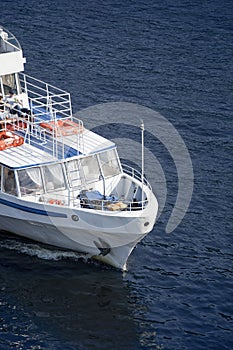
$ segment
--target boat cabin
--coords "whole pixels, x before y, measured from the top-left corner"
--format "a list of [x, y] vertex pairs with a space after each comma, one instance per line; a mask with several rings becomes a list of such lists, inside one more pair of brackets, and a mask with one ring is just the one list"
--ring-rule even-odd
[[[13, 160], [9, 159], [8, 163], [0, 166], [1, 183], [0, 184], [1, 192], [14, 196], [24, 198], [27, 200], [42, 202], [53, 204], [74, 205], [78, 203], [77, 198], [84, 189], [90, 192], [96, 193], [96, 198], [98, 197], [97, 192], [102, 194], [103, 200], [106, 189], [109, 193], [109, 185], [113, 186], [115, 180], [122, 172], [115, 148], [86, 157], [81, 157], [74, 159], [67, 159], [61, 162], [45, 163], [45, 162], [38, 165], [28, 166], [24, 164], [16, 168], [11, 167]], [[0, 158], [1, 160], [1, 151]]]

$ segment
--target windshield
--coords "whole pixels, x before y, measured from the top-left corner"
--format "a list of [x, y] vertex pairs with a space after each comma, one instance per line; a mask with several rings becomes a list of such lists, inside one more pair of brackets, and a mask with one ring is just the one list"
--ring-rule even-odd
[[99, 154], [99, 158], [102, 169], [103, 174], [105, 177], [114, 176], [120, 173], [121, 171], [118, 159], [116, 150], [114, 149], [107, 151]]
[[98, 181], [101, 174], [100, 175], [100, 170], [98, 162], [96, 155], [92, 156], [86, 157], [80, 160], [82, 172], [86, 183], [97, 181]]

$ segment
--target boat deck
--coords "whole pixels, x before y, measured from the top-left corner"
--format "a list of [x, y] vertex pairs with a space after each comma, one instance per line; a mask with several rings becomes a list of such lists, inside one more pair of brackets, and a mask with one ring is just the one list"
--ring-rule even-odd
[[[24, 143], [20, 146], [7, 148], [4, 150], [0, 151], [0, 163], [8, 167], [16, 169], [33, 166], [40, 164], [45, 164], [55, 162], [58, 160], [62, 160], [83, 155], [87, 155], [115, 147], [114, 143], [86, 129], [83, 130], [81, 143], [79, 136], [77, 139], [77, 135], [71, 135], [60, 137], [54, 137], [50, 134], [48, 134], [41, 128], [34, 124], [32, 132], [27, 130], [31, 127], [31, 125], [27, 125], [26, 129], [19, 128], [15, 127], [15, 129], [12, 133], [24, 137]], [[11, 125], [9, 122], [7, 126]]]
[[[114, 143], [84, 128], [83, 123], [80, 119], [73, 117], [71, 105], [70, 94], [65, 91], [20, 72], [19, 76], [22, 93], [17, 97], [24, 102], [24, 107], [31, 110], [33, 118], [17, 117], [12, 115], [6, 110], [0, 114], [0, 127], [3, 132], [10, 131], [24, 139], [23, 145], [15, 147], [10, 147], [0, 151], [0, 163], [8, 167], [16, 169], [40, 164], [44, 164], [63, 160], [74, 157], [91, 154], [115, 147]], [[63, 123], [69, 124], [68, 128], [64, 128], [59, 125]]]

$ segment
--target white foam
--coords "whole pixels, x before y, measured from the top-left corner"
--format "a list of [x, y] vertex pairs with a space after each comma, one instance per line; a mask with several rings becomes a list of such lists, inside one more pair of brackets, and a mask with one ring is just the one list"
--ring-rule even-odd
[[11, 239], [13, 240], [7, 240], [0, 242], [0, 248], [4, 248], [10, 250], [16, 251], [16, 252], [25, 254], [30, 256], [34, 256], [40, 259], [45, 260], [49, 260], [56, 261], [64, 259], [71, 259], [76, 261], [82, 259], [86, 260], [90, 257], [89, 255], [71, 251], [53, 250], [46, 248], [34, 243], [27, 243], [18, 241]]

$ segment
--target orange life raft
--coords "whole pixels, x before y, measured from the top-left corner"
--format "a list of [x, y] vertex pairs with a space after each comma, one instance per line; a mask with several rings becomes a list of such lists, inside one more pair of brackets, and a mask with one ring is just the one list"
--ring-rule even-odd
[[1, 131], [0, 134], [0, 151], [1, 151], [7, 148], [12, 147], [16, 147], [21, 145], [25, 142], [24, 141], [23, 137], [19, 136], [15, 134], [10, 131]]
[[50, 204], [63, 205], [65, 204], [60, 200], [56, 199], [51, 199], [47, 202]]
[[56, 136], [61, 136], [59, 135], [65, 136], [83, 133], [84, 129], [82, 124], [79, 124], [74, 122], [70, 120], [59, 120], [55, 122], [53, 121], [47, 122], [49, 123], [44, 122], [40, 123], [40, 127], [44, 128], [45, 129], [50, 133], [55, 135]]

